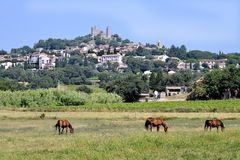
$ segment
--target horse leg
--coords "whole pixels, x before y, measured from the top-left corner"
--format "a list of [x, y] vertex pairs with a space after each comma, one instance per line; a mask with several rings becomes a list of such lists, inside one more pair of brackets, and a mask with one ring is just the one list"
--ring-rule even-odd
[[62, 128], [62, 130], [61, 134], [63, 134], [64, 128]]
[[158, 124], [157, 129], [157, 133], [159, 130], [160, 126]]
[[218, 128], [220, 127], [217, 127], [217, 131], [218, 133]]
[[68, 128], [66, 128], [66, 135], [68, 131]]
[[152, 133], [152, 125], [150, 125], [150, 130]]
[[212, 128], [210, 125], [210, 132]]

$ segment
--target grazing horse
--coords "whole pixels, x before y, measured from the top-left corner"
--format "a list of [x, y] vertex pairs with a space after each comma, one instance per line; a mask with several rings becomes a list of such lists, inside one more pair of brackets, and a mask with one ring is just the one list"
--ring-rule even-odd
[[218, 132], [219, 125], [220, 126], [222, 131], [223, 131], [225, 127], [224, 126], [223, 122], [221, 120], [217, 119], [212, 119], [210, 120], [206, 120], [205, 123], [204, 129], [205, 131], [208, 130], [209, 126], [210, 128], [210, 132], [212, 127], [216, 127]]
[[[70, 133], [74, 133], [74, 129], [68, 120], [58, 120], [55, 126], [57, 131], [58, 128], [59, 132], [59, 136], [61, 133], [62, 135], [65, 127], [66, 129], [66, 135], [68, 131], [68, 127], [70, 129]], [[62, 127], [62, 132], [61, 130]]]
[[156, 118], [150, 117], [146, 119], [145, 126], [146, 130], [148, 130], [149, 129], [149, 125], [150, 127], [150, 131], [152, 131], [152, 127], [157, 127], [157, 130], [158, 132], [161, 124], [164, 128], [164, 131], [167, 132], [168, 128], [167, 124], [159, 117], [154, 117]]

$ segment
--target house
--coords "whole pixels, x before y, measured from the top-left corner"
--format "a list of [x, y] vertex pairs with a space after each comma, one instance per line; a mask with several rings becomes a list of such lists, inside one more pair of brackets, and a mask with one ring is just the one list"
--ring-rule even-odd
[[20, 65], [23, 66], [24, 64], [24, 62], [14, 62], [14, 63], [9, 61], [5, 61], [7, 62], [0, 63], [0, 66], [5, 69], [6, 69]]
[[113, 62], [120, 64], [124, 63], [122, 61], [122, 56], [119, 54], [110, 54], [108, 55], [103, 55], [100, 57], [99, 58], [100, 63], [105, 63], [110, 62], [115, 63]]
[[145, 75], [149, 77], [151, 76], [152, 72], [149, 70], [145, 71], [144, 71], [143, 75]]
[[180, 61], [177, 66], [178, 69], [193, 69], [195, 64], [196, 63], [186, 62]]
[[142, 102], [148, 102], [149, 98], [149, 93], [141, 93], [139, 96], [139, 100], [137, 101]]
[[155, 58], [152, 60], [159, 60], [163, 62], [167, 62], [165, 61], [170, 57], [168, 56], [164, 54], [165, 55], [153, 56]]
[[205, 60], [201, 60], [200, 59], [199, 64], [201, 68], [202, 64], [207, 64], [210, 69], [214, 68], [217, 64], [219, 68], [225, 68], [226, 66], [227, 59], [216, 59], [218, 60], [210, 59], [203, 59]]
[[39, 57], [39, 69], [51, 69], [55, 67], [55, 63], [56, 59], [55, 55], [40, 54]]
[[13, 63], [11, 62], [4, 62], [0, 64], [1, 67], [5, 69], [7, 69], [11, 67], [13, 67]]
[[54, 55], [50, 55], [43, 53], [33, 53], [35, 54], [31, 54], [28, 59], [28, 63], [34, 67], [34, 68], [41, 69], [51, 69], [55, 67], [56, 56]]
[[165, 93], [166, 91], [166, 96], [170, 96], [180, 94], [186, 93], [187, 91], [187, 87], [185, 86], [166, 86], [166, 90]]
[[177, 72], [170, 70], [172, 71], [168, 71], [168, 75], [172, 75], [176, 73]]

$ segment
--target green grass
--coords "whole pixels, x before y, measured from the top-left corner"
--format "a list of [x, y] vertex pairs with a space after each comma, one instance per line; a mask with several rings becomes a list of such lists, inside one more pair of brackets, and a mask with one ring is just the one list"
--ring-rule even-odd
[[142, 102], [128, 103], [98, 104], [88, 104], [80, 106], [70, 106], [66, 107], [52, 106], [51, 109], [56, 109], [71, 110], [97, 110], [102, 111], [100, 110], [107, 111], [154, 111], [175, 112], [240, 112], [240, 100], [210, 100], [206, 101], [179, 101], [157, 102]]
[[[92, 111], [138, 111], [142, 112], [151, 111], [156, 112], [160, 111], [167, 112], [236, 112], [240, 113], [240, 101], [239, 99], [237, 100], [219, 100], [197, 101], [179, 101], [157, 102], [146, 102], [124, 103], [112, 103], [100, 104], [96, 103], [92, 104], [88, 104], [77, 106], [58, 106], [54, 105], [48, 106], [44, 106], [36, 108], [32, 107], [30, 108], [26, 108], [26, 110], [37, 110], [41, 111], [45, 110], [52, 111], [59, 111], [57, 110], [66, 111], [74, 111], [78, 110], [83, 111], [83, 110]], [[15, 108], [10, 106], [10, 107], [3, 106], [0, 108], [5, 109], [17, 109], [18, 107]]]
[[215, 129], [211, 132], [203, 132], [203, 123], [205, 119], [200, 119], [177, 118], [167, 120], [169, 127], [169, 131], [166, 135], [163, 131], [157, 132], [155, 127], [153, 132], [148, 132], [144, 130], [144, 119], [138, 119], [120, 118], [99, 117], [97, 112], [95, 117], [76, 117], [70, 113], [64, 113], [69, 115], [69, 119], [75, 129], [75, 133], [67, 135], [57, 135], [53, 126], [56, 122], [56, 119], [48, 118], [49, 113], [45, 113], [47, 118], [42, 120], [41, 118], [31, 119], [32, 117], [37, 116], [36, 113], [28, 113], [29, 119], [18, 117], [11, 119], [2, 117], [0, 123], [0, 158], [5, 160], [18, 159], [30, 160], [34, 159], [112, 159], [172, 159], [238, 159], [240, 156], [240, 130], [238, 126], [240, 125], [239, 119], [228, 120], [224, 120], [226, 127], [226, 131], [217, 133]]

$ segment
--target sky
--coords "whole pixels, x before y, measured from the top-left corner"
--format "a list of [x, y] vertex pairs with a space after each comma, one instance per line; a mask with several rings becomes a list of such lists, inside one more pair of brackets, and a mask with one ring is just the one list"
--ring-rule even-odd
[[123, 39], [127, 38], [134, 42], [151, 43], [155, 44], [159, 41], [168, 48], [172, 45], [179, 46], [183, 44], [190, 50], [196, 50], [194, 49], [209, 51], [217, 53], [221, 51], [225, 53], [240, 52], [240, 0], [158, 0], [2, 0], [0, 3], [0, 48], [8, 51], [12, 48], [18, 48], [27, 45], [31, 47], [41, 39], [55, 38], [72, 39], [78, 36], [82, 36], [90, 34], [90, 27], [96, 25], [97, 28], [105, 31], [107, 26], [111, 26], [114, 34], [119, 34]]

